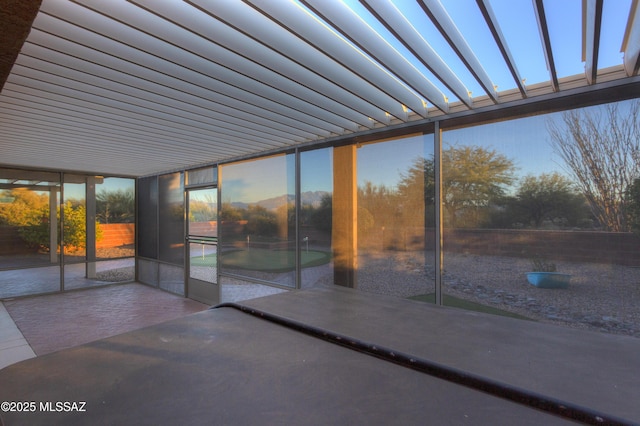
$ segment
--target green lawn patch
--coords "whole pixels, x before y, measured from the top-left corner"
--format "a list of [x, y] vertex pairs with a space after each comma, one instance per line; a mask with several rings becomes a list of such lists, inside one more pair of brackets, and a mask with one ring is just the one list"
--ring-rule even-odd
[[213, 253], [212, 254], [208, 254], [204, 256], [194, 256], [190, 258], [190, 265], [193, 266], [197, 266], [212, 267], [216, 265], [216, 255], [217, 254]]
[[[479, 312], [503, 316], [520, 319], [531, 320], [531, 319], [515, 313], [469, 301], [449, 295], [445, 294], [443, 296], [443, 304], [446, 306]], [[435, 303], [435, 294], [433, 293], [409, 297], [409, 299], [430, 303]]]
[[[235, 250], [222, 253], [220, 257], [221, 266], [236, 269], [271, 272], [287, 272], [295, 269], [295, 251], [291, 250], [273, 250], [257, 248], [252, 248], [249, 250]], [[327, 252], [314, 250], [303, 250], [301, 253], [301, 266], [304, 268], [323, 265], [329, 262], [331, 258], [331, 254]], [[210, 256], [216, 256], [212, 254], [204, 257], [195, 257], [191, 259], [191, 264], [194, 265], [210, 266], [212, 261]]]

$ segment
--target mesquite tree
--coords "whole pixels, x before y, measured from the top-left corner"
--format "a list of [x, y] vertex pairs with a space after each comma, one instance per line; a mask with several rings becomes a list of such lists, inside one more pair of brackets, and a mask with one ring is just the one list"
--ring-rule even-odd
[[442, 162], [443, 176], [442, 181], [443, 193], [442, 200], [444, 208], [447, 214], [446, 225], [453, 227], [476, 227], [487, 221], [486, 215], [490, 212], [489, 207], [491, 203], [503, 197], [508, 187], [515, 181], [515, 172], [516, 168], [512, 160], [494, 149], [478, 146], [459, 146], [449, 145], [442, 153]]
[[611, 231], [630, 231], [630, 226], [626, 207], [627, 201], [625, 195], [629, 187], [640, 174], [640, 100], [632, 102], [606, 105], [597, 109], [583, 109], [569, 111], [562, 113], [560, 122], [548, 120], [548, 128], [554, 149], [561, 157], [588, 201], [593, 214], [605, 229]]

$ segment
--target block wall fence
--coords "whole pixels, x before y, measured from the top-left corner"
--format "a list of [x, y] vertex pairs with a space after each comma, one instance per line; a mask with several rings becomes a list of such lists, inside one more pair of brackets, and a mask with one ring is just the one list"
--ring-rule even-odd
[[[469, 254], [523, 257], [528, 258], [540, 256], [553, 261], [564, 261], [617, 264], [640, 267], [640, 235], [629, 233], [578, 231], [473, 229], [444, 229], [444, 252], [465, 253]], [[361, 242], [363, 246], [371, 248], [376, 246], [389, 250], [422, 250], [426, 234], [427, 247], [434, 247], [434, 231], [428, 229], [426, 233], [417, 228], [409, 232], [399, 233], [390, 228]], [[125, 246], [135, 244], [135, 224], [101, 224], [103, 234], [102, 238], [97, 244], [98, 248]], [[20, 237], [15, 227], [0, 226], [0, 255], [23, 254], [33, 250], [28, 249]], [[308, 235], [315, 241], [330, 244], [328, 235], [307, 230], [303, 234]], [[213, 225], [209, 223], [201, 223], [203, 235], [212, 230]]]

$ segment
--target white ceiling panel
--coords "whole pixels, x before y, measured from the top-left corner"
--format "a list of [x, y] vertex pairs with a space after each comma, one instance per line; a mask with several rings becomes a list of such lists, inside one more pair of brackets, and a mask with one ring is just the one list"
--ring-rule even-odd
[[[638, 84], [638, 0], [606, 3], [605, 10], [624, 9], [598, 15], [585, 9], [587, 42], [584, 75], [563, 76], [551, 63], [545, 77], [531, 77], [536, 86], [527, 86], [526, 79], [533, 69], [547, 68], [543, 57], [526, 66], [514, 45], [546, 52], [547, 62], [574, 49], [555, 34], [551, 40], [546, 21], [566, 13], [560, 2], [535, 0], [530, 14], [509, 15], [510, 6], [496, 0], [464, 1], [480, 19], [472, 25], [492, 36], [503, 63], [491, 63], [462, 36], [475, 33], [473, 28], [460, 28], [461, 2], [454, 0], [416, 0], [409, 5], [403, 0], [252, 0], [108, 0], [44, 0], [0, 94], [0, 166], [76, 171], [107, 175], [142, 176], [339, 139], [466, 114], [562, 96], [577, 89], [586, 92], [604, 84]], [[508, 69], [515, 82], [504, 92], [497, 92], [491, 78], [497, 66]], [[615, 41], [600, 45], [600, 24], [604, 28], [626, 28], [613, 53]], [[523, 41], [515, 21], [539, 28], [540, 33]], [[424, 22], [430, 24], [446, 42], [433, 44], [424, 31]], [[467, 88], [472, 74], [485, 92], [473, 97]], [[583, 7], [601, 6], [601, 0], [582, 2]], [[606, 57], [607, 69], [598, 69], [599, 58]], [[446, 92], [458, 99], [449, 102]], [[621, 22], [607, 22], [609, 15]]]
[[[289, 114], [294, 115], [297, 111], [264, 98], [253, 99], [249, 96], [244, 97], [256, 103], [249, 103], [218, 92], [214, 92], [162, 74], [154, 74], [154, 81], [138, 77], [142, 73], [146, 73], [148, 78], [151, 73], [122, 60], [116, 69], [113, 63], [117, 58], [109, 58], [111, 67], [107, 67], [97, 62], [91, 62], [37, 45], [29, 44], [24, 46], [22, 54], [26, 57], [22, 59], [21, 64], [38, 68], [38, 61], [46, 61], [40, 68], [58, 67], [61, 73], [70, 74], [83, 73], [96, 79], [116, 82], [125, 93], [131, 90], [136, 91], [142, 96], [149, 94], [210, 110], [228, 112], [229, 108], [236, 114], [263, 126], [272, 127], [298, 134], [304, 138], [315, 138], [319, 136], [328, 136], [332, 131], [290, 118]], [[269, 109], [258, 107], [260, 102], [269, 104]], [[338, 126], [325, 125], [337, 131]], [[237, 91], [237, 96], [242, 96], [243, 92]], [[300, 119], [305, 119], [305, 115], [300, 113]], [[34, 65], [26, 64], [30, 60]], [[70, 68], [65, 70], [59, 67]], [[80, 74], [80, 78], [85, 78]]]
[[[62, 36], [69, 38], [64, 39], [37, 29], [33, 30], [29, 41], [24, 48], [35, 45], [51, 51], [53, 56], [61, 56], [67, 54], [82, 61], [107, 67], [123, 74], [123, 78], [130, 76], [150, 81], [223, 104], [238, 108], [241, 104], [245, 109], [253, 111], [257, 108], [266, 112], [274, 112], [280, 120], [297, 123], [298, 127], [305, 123], [315, 126], [321, 125], [325, 131], [339, 133], [344, 127], [356, 131], [358, 125], [329, 111], [314, 107], [308, 102], [266, 85], [201, 58], [186, 54], [180, 58], [181, 62], [177, 63], [166, 60], [115, 41], [58, 21], [65, 30]], [[82, 40], [85, 46], [68, 40], [69, 39]], [[368, 123], [366, 116], [356, 117], [364, 123]], [[166, 50], [166, 46], [160, 46], [156, 48], [160, 52]], [[38, 22], [55, 18], [47, 17]], [[206, 74], [194, 70], [206, 70]]]
[[[164, 8], [152, 14], [144, 14], [144, 10], [130, 3], [117, 1], [105, 2], [84, 2], [113, 17], [140, 31], [134, 37], [134, 44], [145, 38], [143, 34], [151, 34], [155, 37], [169, 41], [169, 46], [162, 46], [165, 55], [179, 54], [182, 48], [197, 56], [211, 60], [238, 73], [245, 74], [252, 78], [273, 85], [278, 83], [273, 74], [277, 74], [310, 88], [332, 99], [381, 122], [388, 121], [382, 109], [307, 68], [270, 49], [265, 49], [264, 45], [214, 18], [209, 17], [196, 9], [179, 2], [157, 2], [158, 7], [167, 4], [176, 6], [166, 20], [158, 16]], [[385, 100], [380, 93], [372, 92], [371, 97], [380, 102]], [[348, 74], [336, 69], [334, 74], [348, 79]], [[348, 81], [358, 85], [364, 85], [362, 81], [354, 78]], [[240, 2], [233, 0], [232, 5], [249, 9]], [[400, 109], [396, 104], [392, 104], [393, 109]], [[185, 22], [177, 21], [182, 17]], [[371, 87], [364, 86], [363, 90]], [[338, 63], [336, 68], [342, 67]]]

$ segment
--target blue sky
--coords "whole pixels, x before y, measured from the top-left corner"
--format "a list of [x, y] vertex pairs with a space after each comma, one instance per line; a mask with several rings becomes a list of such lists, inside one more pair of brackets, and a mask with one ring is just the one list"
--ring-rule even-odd
[[[129, 190], [133, 191], [135, 187], [135, 182], [133, 179], [125, 178], [117, 178], [113, 177], [109, 178], [105, 178], [102, 184], [96, 186], [96, 192], [105, 191], [113, 192], [121, 190], [125, 191]], [[64, 187], [64, 195], [66, 200], [74, 199], [81, 200], [85, 199], [85, 184], [71, 184], [67, 183]]]
[[357, 150], [358, 162], [358, 185], [362, 186], [367, 181], [379, 186], [395, 187], [401, 178], [412, 165], [417, 158], [422, 157], [430, 158], [433, 153], [433, 135], [423, 135], [403, 138], [393, 141], [376, 144], [366, 144]]
[[[559, 115], [540, 115], [520, 119], [487, 124], [453, 130], [444, 131], [442, 136], [443, 150], [453, 146], [480, 146], [489, 150], [494, 150], [512, 160], [516, 169], [516, 175], [520, 177], [530, 174], [535, 175], [554, 172], [564, 173], [561, 160], [551, 147], [546, 126], [548, 120], [557, 118]], [[363, 185], [366, 180], [376, 185], [395, 186], [413, 163], [418, 152], [422, 152], [424, 156], [429, 157], [433, 154], [433, 134], [400, 139], [394, 142], [366, 145], [358, 150], [358, 185]], [[424, 142], [424, 151], [420, 148]]]

